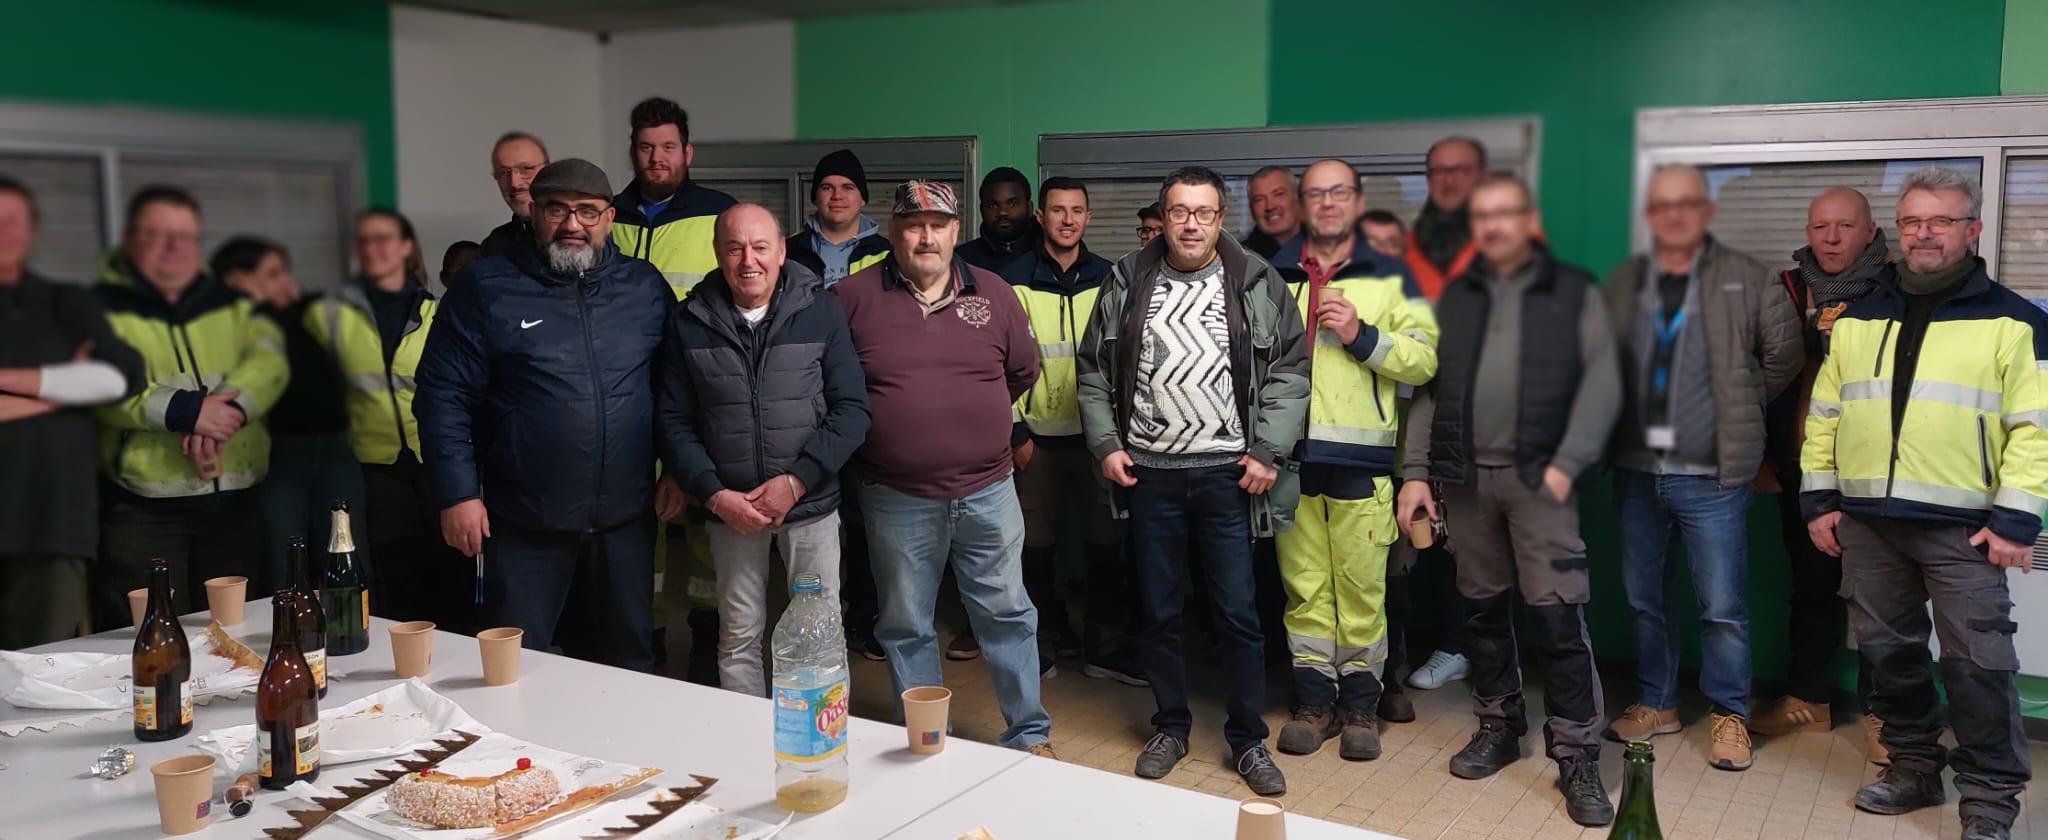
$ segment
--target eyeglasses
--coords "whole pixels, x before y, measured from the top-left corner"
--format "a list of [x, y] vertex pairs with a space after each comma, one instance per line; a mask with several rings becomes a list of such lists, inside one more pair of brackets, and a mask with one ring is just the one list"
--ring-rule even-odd
[[1958, 223], [1974, 220], [1975, 216], [1956, 217], [1936, 216], [1925, 218], [1903, 218], [1897, 220], [1897, 227], [1902, 234], [1916, 234], [1923, 226], [1933, 234], [1945, 234]]
[[495, 179], [504, 180], [515, 174], [529, 178], [536, 174], [541, 167], [540, 165], [526, 164], [507, 167], [496, 167], [492, 168], [492, 174]]
[[1677, 200], [1652, 202], [1647, 205], [1647, 212], [1651, 215], [1659, 215], [1676, 211], [1692, 212], [1703, 208], [1710, 202], [1705, 198], [1689, 198]]
[[1220, 216], [1221, 209], [1216, 207], [1206, 207], [1192, 208], [1176, 205], [1165, 210], [1168, 221], [1176, 224], [1185, 223], [1192, 216], [1200, 225], [1208, 225], [1216, 223]]
[[1305, 189], [1300, 192], [1301, 199], [1305, 203], [1315, 202], [1327, 196], [1332, 199], [1340, 202], [1347, 201], [1359, 193], [1356, 187], [1345, 185], [1322, 189]]
[[1484, 211], [1473, 211], [1469, 214], [1471, 222], [1478, 223], [1519, 218], [1529, 213], [1531, 208], [1526, 205], [1518, 208]]
[[559, 223], [564, 221], [573, 213], [577, 220], [584, 225], [592, 225], [599, 221], [610, 206], [588, 204], [572, 206], [558, 203], [549, 203], [540, 208], [543, 219], [551, 223]]

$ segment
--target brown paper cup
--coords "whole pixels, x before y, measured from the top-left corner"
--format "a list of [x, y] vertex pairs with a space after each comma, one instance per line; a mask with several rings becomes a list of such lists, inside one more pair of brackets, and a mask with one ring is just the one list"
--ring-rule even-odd
[[1284, 840], [1286, 833], [1284, 804], [1277, 800], [1266, 798], [1250, 798], [1239, 802], [1236, 835], [1236, 840]]
[[209, 610], [213, 619], [224, 626], [236, 626], [243, 623], [248, 579], [242, 576], [214, 577], [205, 581]]
[[1320, 290], [1318, 297], [1318, 304], [1344, 300], [1345, 298], [1342, 289], [1326, 286]]
[[209, 822], [213, 774], [216, 759], [212, 755], [196, 754], [175, 757], [158, 762], [151, 766], [154, 782], [161, 829], [168, 835], [190, 834], [205, 828]]
[[921, 686], [906, 690], [901, 696], [903, 706], [909, 750], [912, 754], [931, 755], [944, 751], [952, 692], [943, 686]]
[[147, 588], [132, 590], [128, 592], [128, 599], [131, 611], [132, 626], [139, 627], [147, 608], [149, 593]]
[[401, 679], [426, 676], [430, 669], [433, 632], [436, 627], [435, 623], [427, 621], [411, 621], [393, 625], [389, 630], [395, 666], [396, 676]]
[[515, 683], [518, 678], [519, 662], [523, 631], [518, 628], [493, 628], [477, 633], [481, 654], [485, 685], [500, 686]]
[[1408, 535], [1412, 546], [1417, 549], [1428, 549], [1434, 544], [1434, 535], [1433, 524], [1426, 513], [1418, 513], [1417, 518], [1410, 522], [1407, 527]]

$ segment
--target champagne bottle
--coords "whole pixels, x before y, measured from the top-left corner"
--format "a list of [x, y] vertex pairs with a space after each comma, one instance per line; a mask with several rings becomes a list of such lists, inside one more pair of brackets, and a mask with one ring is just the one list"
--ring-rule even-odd
[[288, 543], [288, 555], [293, 581], [289, 595], [293, 605], [292, 617], [300, 650], [313, 674], [319, 697], [323, 698], [327, 695], [326, 672], [326, 621], [320, 598], [320, 592], [313, 583], [305, 536], [293, 536]]
[[273, 643], [259, 681], [256, 702], [258, 737], [258, 782], [265, 789], [281, 790], [295, 781], [311, 781], [318, 777], [320, 756], [318, 691], [312, 671], [301, 651], [297, 632], [290, 632], [296, 619], [295, 597], [290, 590], [278, 590], [273, 606], [273, 628], [284, 628], [284, 632], [273, 632]]
[[331, 511], [331, 532], [328, 563], [322, 585], [321, 599], [327, 625], [326, 652], [330, 655], [350, 655], [368, 648], [369, 594], [363, 569], [356, 557], [346, 502], [337, 500]]
[[1654, 756], [1650, 742], [1638, 740], [1629, 742], [1625, 752], [1623, 786], [1620, 808], [1609, 836], [1610, 840], [1663, 840], [1656, 812], [1652, 782]]
[[187, 637], [177, 618], [172, 599], [169, 565], [164, 558], [152, 560], [148, 601], [133, 647], [131, 684], [135, 736], [142, 741], [164, 741], [183, 737], [192, 730], [193, 708], [190, 679], [192, 661]]

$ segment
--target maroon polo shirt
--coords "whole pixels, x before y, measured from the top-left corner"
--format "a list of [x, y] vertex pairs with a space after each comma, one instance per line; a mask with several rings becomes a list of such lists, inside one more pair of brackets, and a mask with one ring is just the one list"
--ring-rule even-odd
[[955, 260], [956, 299], [926, 316], [913, 290], [888, 258], [835, 284], [866, 377], [872, 424], [854, 463], [861, 477], [907, 494], [932, 499], [962, 499], [1011, 473], [1012, 404], [1035, 383], [1039, 370], [1035, 341], [1020, 302], [1006, 283], [994, 274]]

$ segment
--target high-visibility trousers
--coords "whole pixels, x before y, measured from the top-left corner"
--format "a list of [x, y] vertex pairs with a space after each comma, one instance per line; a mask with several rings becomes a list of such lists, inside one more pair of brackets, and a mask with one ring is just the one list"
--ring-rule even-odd
[[1369, 672], [1378, 677], [1386, 659], [1387, 623], [1385, 613], [1386, 575], [1389, 549], [1396, 537], [1393, 482], [1388, 477], [1375, 478], [1375, 493], [1371, 498], [1345, 499], [1303, 495], [1296, 512], [1294, 526], [1277, 536], [1278, 567], [1289, 599], [1284, 617], [1294, 668], [1317, 671], [1333, 682], [1347, 674]]

